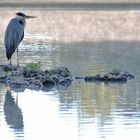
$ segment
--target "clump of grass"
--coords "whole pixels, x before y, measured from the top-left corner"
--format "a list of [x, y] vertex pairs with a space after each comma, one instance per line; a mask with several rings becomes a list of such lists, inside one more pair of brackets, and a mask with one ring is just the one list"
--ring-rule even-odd
[[26, 66], [28, 68], [32, 69], [33, 70], [37, 70], [41, 67], [41, 63], [40, 62], [36, 63], [32, 62], [31, 63], [27, 63]]
[[116, 75], [120, 74], [121, 70], [116, 68], [114, 68], [111, 73], [115, 75]]

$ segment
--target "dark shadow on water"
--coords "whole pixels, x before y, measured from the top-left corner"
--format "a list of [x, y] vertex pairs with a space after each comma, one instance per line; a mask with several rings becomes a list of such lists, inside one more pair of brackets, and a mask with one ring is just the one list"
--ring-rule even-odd
[[16, 136], [16, 133], [18, 136], [18, 134], [20, 135], [24, 133], [23, 131], [24, 127], [23, 118], [22, 112], [17, 103], [18, 101], [18, 94], [17, 97], [16, 102], [14, 99], [11, 94], [11, 91], [7, 90], [5, 97], [4, 108], [4, 112], [6, 121], [10, 128], [14, 130]]

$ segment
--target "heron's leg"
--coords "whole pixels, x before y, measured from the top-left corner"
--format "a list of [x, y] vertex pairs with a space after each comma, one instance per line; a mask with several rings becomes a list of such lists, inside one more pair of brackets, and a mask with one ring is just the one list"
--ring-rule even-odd
[[19, 66], [19, 62], [18, 53], [18, 46], [17, 48], [17, 66]]
[[10, 60], [10, 65], [12, 65], [11, 60], [10, 58], [9, 62]]

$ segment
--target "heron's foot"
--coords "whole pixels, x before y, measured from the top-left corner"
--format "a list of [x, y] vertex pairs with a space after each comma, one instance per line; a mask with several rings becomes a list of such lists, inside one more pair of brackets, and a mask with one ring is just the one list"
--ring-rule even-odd
[[9, 60], [10, 64], [11, 66], [12, 64], [11, 59]]
[[17, 67], [20, 67], [19, 61], [17, 61]]

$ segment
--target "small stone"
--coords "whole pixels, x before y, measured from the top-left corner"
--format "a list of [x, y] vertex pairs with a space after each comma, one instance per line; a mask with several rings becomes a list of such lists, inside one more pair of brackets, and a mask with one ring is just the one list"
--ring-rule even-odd
[[65, 79], [63, 79], [59, 81], [59, 85], [63, 86], [67, 86], [71, 85], [72, 82], [71, 79], [67, 78]]
[[80, 80], [85, 78], [84, 77], [78, 76], [74, 77], [74, 79], [78, 80], [76, 79]]

